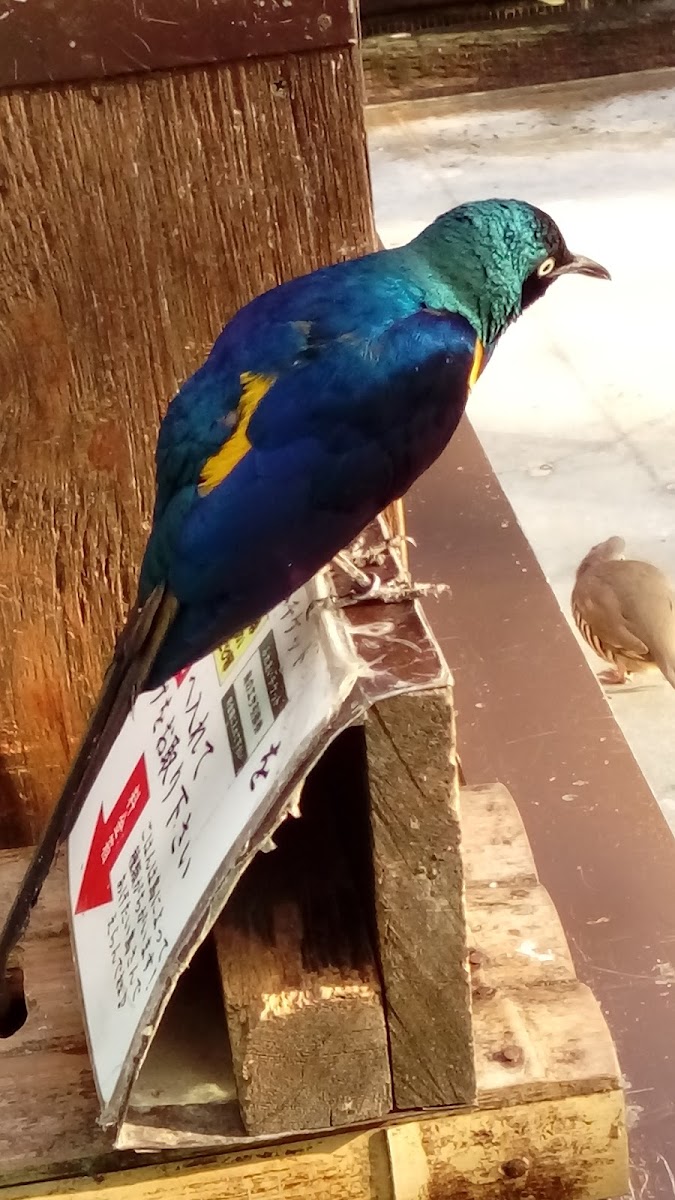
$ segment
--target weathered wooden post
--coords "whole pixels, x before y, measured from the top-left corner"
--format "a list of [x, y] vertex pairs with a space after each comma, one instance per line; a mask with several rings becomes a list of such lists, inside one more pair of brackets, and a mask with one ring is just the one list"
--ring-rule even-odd
[[320, 264], [374, 248], [355, 12], [351, 0], [306, 0], [258, 5], [242, 0], [215, 0], [207, 5], [119, 0], [103, 5], [81, 0], [36, 0], [27, 6], [0, 0], [0, 768], [0, 846], [32, 842], [53, 803], [127, 604], [131, 598], [152, 502], [153, 451], [159, 417], [179, 383], [199, 364], [228, 315], [255, 293]]

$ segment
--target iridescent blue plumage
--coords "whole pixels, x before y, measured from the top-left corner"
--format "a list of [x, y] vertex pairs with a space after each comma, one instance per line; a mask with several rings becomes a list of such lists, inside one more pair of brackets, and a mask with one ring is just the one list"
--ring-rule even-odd
[[[194, 659], [273, 607], [348, 544], [391, 500], [403, 494], [448, 441], [462, 413], [477, 342], [476, 332], [462, 316], [430, 313], [413, 285], [374, 272], [381, 262], [375, 258], [355, 264], [361, 270], [324, 272], [259, 298], [228, 325], [203, 370], [174, 401], [163, 428], [158, 457], [158, 506], [141, 578], [141, 601], [163, 581], [182, 605], [155, 667], [154, 682], [175, 672], [191, 654]], [[246, 433], [251, 446], [223, 480], [203, 497], [197, 492], [205, 455], [217, 452], [223, 414], [239, 401], [239, 378], [255, 365], [256, 373], [276, 378], [253, 413]], [[181, 461], [182, 490], [175, 492], [175, 462]], [[166, 462], [171, 476], [167, 487], [162, 466]]]

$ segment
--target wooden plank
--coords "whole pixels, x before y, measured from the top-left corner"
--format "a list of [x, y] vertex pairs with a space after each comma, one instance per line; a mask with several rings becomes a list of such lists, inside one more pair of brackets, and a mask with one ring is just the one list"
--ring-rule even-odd
[[398, 1109], [472, 1102], [475, 1091], [462, 867], [454, 753], [455, 737], [451, 692], [449, 688], [397, 696], [377, 704], [366, 721], [376, 911], [381, 962], [385, 987], [395, 1102]]
[[539, 884], [524, 886], [521, 880], [495, 887], [467, 886], [467, 921], [470, 932], [470, 963], [473, 989], [492, 989], [517, 986], [524, 987], [541, 983], [560, 983], [575, 979], [574, 967], [568, 945], [556, 910], [546, 890]]
[[362, 860], [353, 850], [367, 846], [367, 798], [361, 730], [349, 730], [330, 747], [304, 785], [301, 821], [287, 821], [276, 833], [277, 850], [254, 860], [218, 921], [214, 931], [220, 965], [233, 1064], [244, 1127], [249, 1136], [322, 1129], [384, 1116], [392, 1107], [387, 1035], [380, 986], [370, 936]]
[[579, 1197], [585, 1200], [604, 1200], [624, 1194], [627, 1186], [627, 1149], [623, 1119], [623, 1105], [620, 1092], [612, 1091], [589, 1096], [521, 1105], [420, 1124], [422, 1145], [429, 1165], [429, 1186], [425, 1197], [423, 1192], [403, 1194], [401, 1200], [509, 1200], [515, 1196], [545, 1198]]
[[[10, 1037], [0, 1037], [0, 1179], [3, 1184], [26, 1178], [26, 1168], [33, 1177], [57, 1170], [65, 1173], [82, 1170], [85, 1162], [111, 1162], [112, 1138], [97, 1126], [99, 1106], [91, 1070], [73, 968], [66, 904], [66, 878], [64, 862], [57, 862], [33, 915], [29, 934], [15, 955], [23, 970], [28, 1020]], [[0, 853], [0, 911], [5, 911], [25, 867], [28, 851], [5, 851]]]
[[248, 0], [215, 0], [207, 5], [196, 5], [189, 0], [163, 0], [159, 17], [150, 7], [127, 0], [110, 0], [103, 6], [93, 6], [86, 0], [37, 0], [20, 11], [8, 0], [0, 0], [0, 19], [5, 21], [0, 47], [0, 88], [92, 79], [171, 68], [237, 61], [250, 56], [274, 55], [347, 45], [357, 39], [354, 5], [348, 0], [296, 0], [286, 5], [251, 5]]
[[57, 792], [131, 597], [153, 503], [153, 457], [158, 418], [181, 381], [200, 364], [225, 320], [253, 294], [297, 273], [374, 247], [361, 97], [361, 67], [352, 47], [211, 69], [141, 76], [116, 83], [0, 94], [0, 397], [0, 559], [4, 565], [0, 604], [0, 846], [34, 841]]
[[384, 517], [392, 533], [396, 536], [405, 537], [406, 531], [404, 502], [400, 500], [389, 506], [384, 512]]
[[460, 795], [463, 847], [467, 885], [497, 886], [501, 883], [518, 881], [524, 886], [537, 884], [537, 877], [533, 857], [518, 810], [508, 790], [499, 783], [470, 788], [462, 788]]
[[44, 939], [30, 939], [21, 956], [24, 979], [24, 991], [28, 1013], [26, 1023], [4, 1043], [0, 1060], [0, 1078], [15, 1071], [23, 1069], [19, 1063], [7, 1064], [9, 1058], [30, 1054], [35, 1050], [62, 1048], [65, 1053], [72, 1052], [88, 1062], [88, 1054], [81, 1010], [73, 994], [73, 976], [72, 955], [69, 937], [65, 929], [63, 935]]
[[528, 0], [506, 6], [463, 5], [453, 23], [440, 21], [422, 30], [414, 21], [400, 21], [402, 32], [365, 36], [362, 51], [367, 100], [374, 105], [400, 101], [489, 91], [527, 85], [540, 85], [672, 67], [672, 30], [675, 2], [667, 0], [656, 8], [644, 0], [634, 2], [532, 7]]
[[266, 1148], [177, 1164], [166, 1164], [105, 1175], [96, 1180], [73, 1178], [3, 1190], [3, 1200], [29, 1200], [62, 1195], [87, 1200], [183, 1200], [188, 1196], [211, 1200], [292, 1200], [318, 1195], [323, 1200], [512, 1200], [513, 1196], [574, 1197], [585, 1200], [604, 1200], [624, 1194], [627, 1188], [627, 1147], [622, 1121], [623, 1099], [619, 1090], [553, 1100], [514, 1104], [498, 1110], [458, 1112], [388, 1128], [294, 1142], [278, 1148]]
[[[30, 941], [55, 937], [69, 937], [69, 919], [65, 903], [66, 873], [65, 856], [61, 855], [56, 860], [42, 890], [38, 904], [33, 911], [30, 926]], [[5, 912], [24, 875], [29, 856], [25, 849], [4, 850], [0, 850], [0, 911]]]
[[619, 1071], [615, 1050], [598, 1004], [587, 986], [575, 981], [562, 984], [547, 984], [510, 991], [500, 989], [484, 998], [474, 997], [474, 1033], [476, 1048], [476, 1067], [481, 1089], [481, 1102], [489, 1106], [503, 1098], [508, 1090], [511, 1100], [564, 1096], [588, 1090], [610, 1090], [618, 1085]]
[[52, 1049], [42, 1048], [29, 1056], [19, 1057], [6, 1054], [3, 1044], [0, 1059], [0, 1178], [3, 1186], [22, 1179], [85, 1171], [93, 1164], [100, 1166], [114, 1162], [111, 1137], [97, 1126], [99, 1106], [89, 1063], [87, 1048], [83, 1041], [79, 1044], [59, 1045]]
[[460, 790], [460, 808], [467, 897], [476, 1063], [482, 1098], [488, 1103], [508, 1088], [532, 1097], [550, 1096], [553, 1090], [561, 1096], [583, 1090], [591, 1078], [609, 1090], [618, 1084], [619, 1070], [616, 1051], [599, 1006], [589, 989], [577, 981], [570, 951], [554, 905], [538, 880], [530, 844], [516, 804], [506, 787], [498, 784]]
[[590, 990], [577, 981], [570, 951], [554, 905], [538, 879], [530, 844], [515, 801], [504, 785], [496, 784], [460, 790], [460, 809], [467, 895], [466, 905], [471, 947], [469, 958], [471, 972], [477, 1074], [486, 1100], [501, 1093], [505, 1087], [525, 1088], [529, 1096], [550, 1095], [553, 1087], [561, 1096], [583, 1088], [586, 1079], [604, 1080], [604, 1086], [611, 1087], [619, 1080], [619, 1069], [615, 1048], [600, 1010]]

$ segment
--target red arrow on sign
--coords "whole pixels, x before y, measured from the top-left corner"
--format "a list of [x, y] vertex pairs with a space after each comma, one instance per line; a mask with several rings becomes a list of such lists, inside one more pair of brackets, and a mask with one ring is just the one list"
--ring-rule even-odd
[[112, 898], [111, 872], [149, 798], [149, 789], [145, 759], [142, 755], [108, 817], [104, 818], [102, 808], [98, 815], [90, 849], [83, 874], [75, 912], [79, 914], [111, 902]]

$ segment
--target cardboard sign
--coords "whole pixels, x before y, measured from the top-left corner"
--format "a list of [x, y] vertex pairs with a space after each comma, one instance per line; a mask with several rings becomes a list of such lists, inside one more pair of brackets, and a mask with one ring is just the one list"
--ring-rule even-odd
[[138, 699], [86, 801], [68, 842], [68, 870], [73, 939], [91, 1055], [105, 1125], [118, 1121], [147, 1046], [180, 972], [184, 970], [254, 852], [261, 848], [293, 800], [294, 788], [320, 749], [350, 718], [337, 718], [356, 681], [359, 670], [342, 622], [323, 607], [310, 604], [326, 588], [319, 579], [301, 590], [256, 625], [161, 688]]

